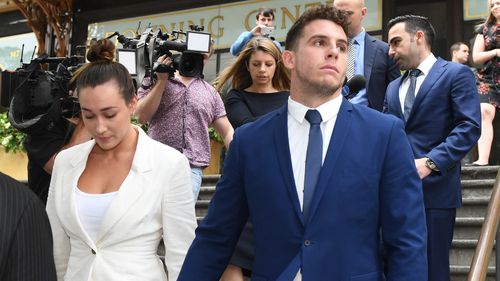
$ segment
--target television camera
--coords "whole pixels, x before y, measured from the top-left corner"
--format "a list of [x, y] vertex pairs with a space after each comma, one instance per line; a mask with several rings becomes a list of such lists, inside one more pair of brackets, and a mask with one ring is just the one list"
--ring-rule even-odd
[[[155, 72], [173, 74], [177, 69], [181, 75], [188, 77], [203, 77], [203, 53], [208, 53], [210, 50], [211, 37], [209, 33], [203, 32], [204, 28], [196, 25], [190, 25], [191, 30], [186, 32], [180, 31], [172, 31], [172, 34], [164, 33], [159, 29], [155, 31], [150, 28], [145, 29], [141, 35], [135, 38], [128, 38], [116, 32], [107, 38], [117, 36], [118, 42], [122, 44], [123, 48], [119, 49], [117, 57], [119, 62], [125, 65], [139, 85], [145, 76], [153, 76]], [[165, 55], [172, 57], [173, 64], [168, 65], [157, 63], [158, 57]], [[177, 54], [173, 54], [172, 51], [177, 51]]]
[[[21, 62], [22, 66], [14, 71], [7, 70], [2, 72], [1, 77], [1, 84], [0, 103], [2, 107], [9, 108], [8, 118], [13, 127], [25, 133], [32, 133], [50, 129], [61, 116], [69, 118], [77, 116], [80, 111], [79, 103], [76, 98], [70, 95], [70, 82], [73, 72], [82, 64], [83, 56], [61, 57], [53, 57], [43, 56], [32, 60], [28, 65]], [[48, 71], [42, 67], [48, 64]]]

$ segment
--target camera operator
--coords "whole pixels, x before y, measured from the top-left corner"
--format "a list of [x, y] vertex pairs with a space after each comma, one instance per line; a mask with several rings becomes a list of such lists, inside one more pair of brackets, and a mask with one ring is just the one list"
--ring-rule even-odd
[[238, 56], [241, 51], [250, 39], [256, 36], [263, 36], [272, 39], [274, 43], [282, 53], [283, 50], [279, 42], [274, 39], [271, 35], [272, 31], [274, 31], [274, 13], [272, 9], [268, 8], [260, 8], [256, 16], [256, 26], [250, 31], [246, 31], [240, 34], [237, 40], [231, 45], [230, 49], [230, 53], [234, 56]]
[[[156, 72], [156, 79], [145, 78], [141, 86], [138, 90], [138, 103], [135, 113], [141, 123], [149, 123], [148, 134], [154, 139], [170, 146], [181, 152], [188, 158], [191, 168], [194, 200], [196, 201], [201, 185], [202, 170], [209, 165], [210, 157], [210, 148], [208, 127], [212, 126], [222, 138], [227, 149], [233, 135], [233, 129], [226, 116], [224, 105], [218, 92], [207, 82], [201, 77], [188, 77], [176, 71], [173, 76], [167, 73]], [[158, 58], [158, 62], [167, 65], [172, 64], [172, 59], [165, 55]], [[210, 48], [210, 54], [203, 54], [205, 64], [213, 50]]]
[[45, 203], [46, 203], [54, 160], [57, 153], [64, 149], [86, 141], [91, 139], [79, 118], [73, 118], [70, 120], [60, 116], [53, 126], [47, 130], [41, 131], [34, 133], [28, 133], [24, 144], [28, 157], [28, 184], [31, 190]]
[[45, 54], [37, 58], [31, 60], [29, 64], [24, 64], [13, 72], [2, 72], [2, 94], [5, 94], [9, 102], [8, 118], [12, 126], [25, 134], [26, 138], [23, 144], [28, 156], [28, 184], [30, 189], [45, 203], [47, 199], [55, 155], [61, 150], [89, 140], [90, 136], [79, 120], [80, 109], [77, 100], [72, 96], [71, 85], [74, 70], [80, 66], [83, 57], [78, 56], [64, 57], [50, 57]]

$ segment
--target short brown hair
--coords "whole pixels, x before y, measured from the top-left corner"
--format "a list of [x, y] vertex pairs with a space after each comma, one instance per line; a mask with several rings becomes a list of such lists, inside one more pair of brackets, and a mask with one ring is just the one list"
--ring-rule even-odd
[[464, 42], [457, 42], [453, 44], [450, 48], [450, 52], [451, 56], [453, 56], [453, 52], [458, 51], [459, 51], [462, 45], [466, 45], [467, 46]]
[[305, 26], [309, 23], [313, 21], [322, 19], [331, 21], [341, 26], [345, 33], [347, 35], [348, 23], [348, 14], [346, 11], [337, 9], [333, 7], [324, 5], [318, 5], [307, 10], [302, 14], [292, 26], [288, 32], [286, 38], [286, 50], [293, 50], [296, 46], [298, 39], [302, 36], [302, 32]]
[[259, 20], [259, 16], [261, 15], [265, 17], [271, 17], [273, 21], [274, 19], [275, 18], [273, 9], [269, 8], [259, 8], [258, 13], [256, 15], [256, 20]]
[[405, 31], [412, 36], [416, 34], [416, 32], [421, 31], [424, 33], [426, 44], [429, 49], [432, 49], [436, 35], [435, 30], [428, 18], [423, 16], [415, 15], [402, 15], [392, 19], [388, 23], [388, 31], [395, 25], [399, 23], [405, 23]]

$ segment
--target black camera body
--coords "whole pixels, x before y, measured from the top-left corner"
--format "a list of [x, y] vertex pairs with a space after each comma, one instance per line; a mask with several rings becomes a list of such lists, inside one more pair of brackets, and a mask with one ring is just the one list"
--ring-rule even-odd
[[[172, 76], [177, 69], [181, 75], [188, 77], [203, 77], [203, 53], [208, 53], [210, 50], [210, 34], [203, 32], [203, 28], [195, 25], [190, 26], [191, 31], [184, 32], [180, 31], [173, 31], [172, 34], [164, 33], [159, 29], [155, 32], [148, 28], [137, 38], [127, 38], [121, 35], [117, 31], [113, 36], [118, 34], [118, 40], [122, 45], [124, 49], [118, 49], [118, 61], [126, 66], [139, 84], [140, 84], [145, 76], [152, 76], [156, 72], [170, 73]], [[166, 55], [172, 58], [173, 63], [169, 65], [162, 64], [157, 62], [158, 58], [164, 55]], [[124, 60], [126, 51], [134, 50], [134, 57]], [[174, 55], [171, 51], [176, 51], [180, 53]]]
[[[25, 133], [32, 133], [49, 129], [61, 116], [69, 118], [70, 117], [78, 116], [80, 109], [77, 99], [71, 96], [69, 86], [73, 71], [79, 66], [82, 58], [77, 56], [71, 57], [48, 57], [44, 56], [32, 60], [29, 64], [25, 64], [14, 71], [3, 71], [1, 84], [1, 106], [9, 108], [8, 117], [11, 124], [17, 129]], [[45, 64], [49, 64], [48, 71], [41, 67]]]

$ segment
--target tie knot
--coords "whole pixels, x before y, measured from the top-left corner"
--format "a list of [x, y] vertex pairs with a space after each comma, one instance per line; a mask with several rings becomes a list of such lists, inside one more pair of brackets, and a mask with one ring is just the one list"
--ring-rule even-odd
[[413, 69], [409, 71], [409, 75], [413, 77], [418, 77], [422, 72], [421, 70], [417, 69]]
[[321, 123], [322, 119], [321, 114], [316, 110], [308, 110], [305, 116], [305, 119], [312, 125], [318, 125]]

